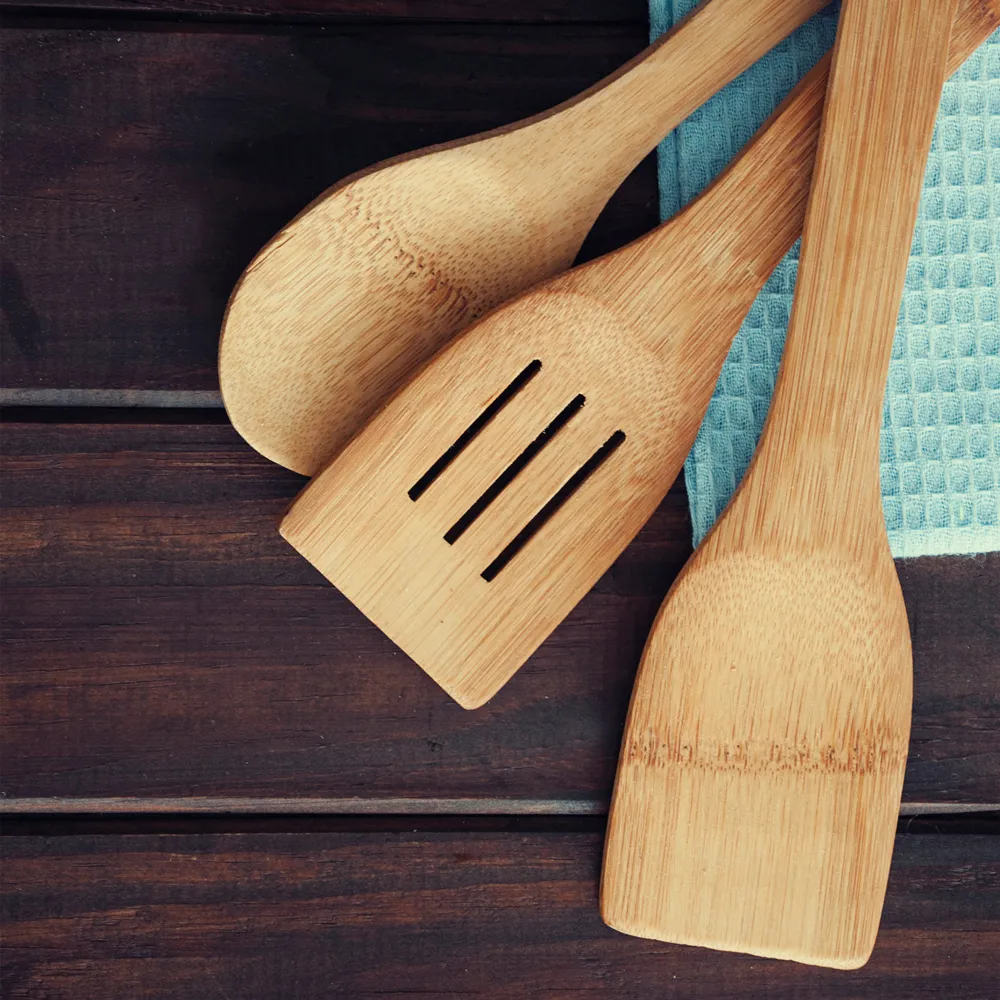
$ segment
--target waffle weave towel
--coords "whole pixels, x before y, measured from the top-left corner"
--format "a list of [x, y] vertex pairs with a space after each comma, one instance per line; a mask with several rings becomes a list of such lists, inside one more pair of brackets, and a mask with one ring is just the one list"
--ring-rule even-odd
[[[884, 510], [892, 552], [898, 557], [1000, 550], [1000, 232], [1000, 30], [946, 83], [928, 164], [890, 368], [881, 435], [881, 481]], [[696, 545], [722, 511], [748, 465], [765, 418], [779, 364], [792, 300], [798, 257], [797, 245], [778, 267], [755, 302], [733, 345], [685, 470]], [[659, 147], [660, 211], [666, 219], [705, 188], [835, 39], [836, 5], [821, 12], [681, 124]], [[654, 39], [695, 6], [696, 0], [650, 0], [651, 28]]]

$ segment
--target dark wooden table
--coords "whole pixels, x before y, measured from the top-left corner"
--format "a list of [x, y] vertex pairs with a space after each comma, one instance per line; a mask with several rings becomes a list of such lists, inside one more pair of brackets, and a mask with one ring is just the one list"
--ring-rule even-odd
[[[509, 685], [484, 710], [464, 712], [278, 538], [274, 521], [303, 481], [256, 456], [227, 424], [218, 394], [214, 356], [227, 290], [264, 239], [328, 184], [376, 159], [512, 121], [578, 92], [643, 47], [649, 30], [642, 0], [41, 0], [3, 7], [3, 746], [5, 997], [509, 997], [996, 998], [1000, 992], [1000, 839], [993, 805], [1000, 797], [1000, 557], [922, 559], [898, 564], [913, 629], [916, 678], [913, 734], [900, 825], [881, 934], [869, 966], [842, 974], [631, 939], [602, 926], [596, 904], [604, 816], [634, 667], [656, 607], [691, 548], [683, 486], [676, 488], [638, 540]], [[655, 169], [648, 158], [612, 200], [582, 253], [589, 258], [647, 230], [656, 222]]]

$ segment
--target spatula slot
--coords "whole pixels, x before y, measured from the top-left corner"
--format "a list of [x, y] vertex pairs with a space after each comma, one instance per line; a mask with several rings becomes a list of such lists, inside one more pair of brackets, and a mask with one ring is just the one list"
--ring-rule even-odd
[[485, 569], [480, 576], [489, 583], [499, 574], [570, 498], [600, 467], [626, 439], [625, 433], [618, 429], [565, 483]]
[[541, 360], [534, 359], [519, 374], [484, 410], [457, 439], [407, 492], [411, 500], [416, 501], [431, 486], [474, 439], [527, 384], [542, 368]]
[[508, 466], [445, 534], [444, 539], [452, 545], [476, 520], [530, 462], [582, 408], [586, 397], [579, 393]]

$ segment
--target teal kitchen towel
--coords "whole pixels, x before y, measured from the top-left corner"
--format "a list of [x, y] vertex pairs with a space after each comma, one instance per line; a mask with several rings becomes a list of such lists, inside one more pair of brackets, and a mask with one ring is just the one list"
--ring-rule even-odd
[[[881, 435], [881, 482], [885, 517], [892, 551], [897, 557], [1000, 550], [1000, 315], [998, 309], [1000, 238], [1000, 34], [998, 30], [946, 84], [929, 160], [892, 357]], [[748, 465], [768, 409], [791, 308], [798, 257], [797, 245], [777, 268], [749, 312], [727, 360], [685, 470], [696, 545], [720, 514]], [[708, 185], [796, 83], [834, 42], [836, 5], [820, 13], [682, 123], [659, 147], [660, 211], [667, 219]], [[651, 28], [654, 39], [695, 6], [696, 0], [650, 0]]]

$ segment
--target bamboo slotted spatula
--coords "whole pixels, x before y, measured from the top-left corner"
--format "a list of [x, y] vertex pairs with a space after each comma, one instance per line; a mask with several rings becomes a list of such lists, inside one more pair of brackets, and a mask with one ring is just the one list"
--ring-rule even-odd
[[281, 231], [252, 261], [234, 290], [224, 319], [219, 358], [220, 383], [227, 411], [238, 432], [265, 457], [308, 476], [320, 470], [413, 370], [479, 315], [521, 291], [568, 268], [605, 203], [650, 149], [685, 117], [829, 1], [825, 0], [709, 0], [631, 63], [575, 99], [534, 118], [486, 134], [396, 158], [349, 177], [324, 194]]
[[[410, 383], [303, 492], [282, 524], [282, 534], [464, 707], [477, 707], [493, 695], [608, 568], [666, 493], [689, 451], [733, 336], [768, 275], [801, 232], [826, 82], [827, 61], [813, 70], [717, 182], [675, 218], [624, 249], [564, 275], [492, 313], [461, 337]], [[949, 62], [955, 68], [1000, 23], [1000, 2], [965, 0]]]
[[888, 874], [908, 744], [913, 673], [907, 618], [884, 527], [878, 472], [882, 402], [923, 174], [946, 67], [953, 0], [844, 0], [789, 330], [769, 418], [750, 469], [725, 512], [672, 587], [648, 640], [629, 711], [609, 825], [602, 886], [602, 916], [612, 927], [641, 936], [844, 968], [862, 966], [873, 948]]

